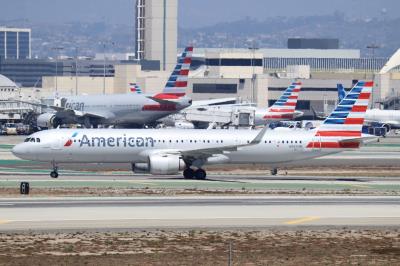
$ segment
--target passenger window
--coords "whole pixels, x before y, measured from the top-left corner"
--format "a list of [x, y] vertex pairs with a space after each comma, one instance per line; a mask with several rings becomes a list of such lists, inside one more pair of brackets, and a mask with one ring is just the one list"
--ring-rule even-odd
[[35, 142], [35, 140], [36, 139], [32, 138], [31, 137], [30, 142]]
[[26, 138], [24, 141], [25, 142], [29, 142], [30, 140], [30, 138]]

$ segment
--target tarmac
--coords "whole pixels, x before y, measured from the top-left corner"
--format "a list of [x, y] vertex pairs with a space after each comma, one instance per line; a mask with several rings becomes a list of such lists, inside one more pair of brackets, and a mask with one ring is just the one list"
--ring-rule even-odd
[[245, 197], [213, 197], [198, 196], [194, 197], [159, 197], [123, 198], [78, 198], [0, 199], [0, 231], [61, 230], [110, 230], [125, 229], [130, 230], [172, 228], [252, 228], [300, 226], [397, 226], [400, 222], [400, 197], [333, 197], [301, 197], [297, 196], [287, 197], [267, 197], [263, 196]]
[[[0, 197], [0, 232], [20, 231], [73, 230], [133, 230], [161, 228], [248, 228], [308, 226], [399, 226], [400, 219], [400, 176], [353, 176], [350, 172], [347, 176], [331, 175], [290, 175], [271, 176], [267, 173], [248, 173], [234, 174], [227, 172], [212, 172], [205, 181], [183, 179], [179, 176], [154, 176], [142, 174], [133, 174], [126, 165], [104, 165], [100, 164], [66, 166], [61, 168], [59, 179], [53, 180], [49, 178], [49, 165], [20, 160], [12, 155], [10, 149], [23, 138], [19, 137], [5, 137], [0, 139], [0, 189], [17, 189], [22, 181], [30, 181], [31, 195], [14, 198], [7, 196]], [[309, 167], [318, 166], [347, 168], [351, 170], [353, 166], [374, 166], [388, 168], [400, 165], [400, 138], [387, 138], [378, 143], [369, 145], [357, 151], [350, 151], [301, 163]], [[217, 191], [222, 194], [218, 196], [203, 195], [185, 196], [179, 195], [168, 197], [158, 195], [154, 196], [96, 197], [51, 197], [34, 194], [38, 189], [49, 190], [58, 188], [79, 191], [84, 188], [97, 189], [127, 190], [136, 189], [158, 191]], [[232, 192], [236, 193], [242, 191], [252, 195], [241, 195], [229, 196], [222, 193]], [[318, 191], [314, 196], [301, 196], [310, 191]], [[267, 195], [281, 191], [286, 191], [286, 195]], [[332, 196], [320, 193], [327, 190]], [[348, 195], [349, 191], [356, 194]]]

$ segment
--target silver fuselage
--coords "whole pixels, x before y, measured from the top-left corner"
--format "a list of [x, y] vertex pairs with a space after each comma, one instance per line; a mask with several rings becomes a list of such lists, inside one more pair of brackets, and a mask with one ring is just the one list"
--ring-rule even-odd
[[[147, 97], [147, 95], [129, 93], [127, 94], [93, 95], [78, 96], [62, 98], [61, 103], [62, 107], [90, 114], [96, 115], [100, 117], [99, 122], [106, 125], [131, 124], [141, 125], [154, 122], [158, 119], [179, 111], [191, 105], [191, 100], [185, 96], [181, 98], [174, 103], [161, 104]], [[59, 113], [58, 116], [68, 121], [69, 118], [67, 113]], [[70, 116], [71, 122], [76, 122], [73, 117]]]
[[[26, 142], [16, 145], [13, 150], [14, 154], [22, 159], [45, 162], [66, 163], [130, 163], [147, 162], [149, 157], [153, 154], [168, 152], [181, 152], [220, 147], [235, 146], [251, 142], [259, 132], [258, 130], [189, 130], [167, 129], [55, 129], [33, 133], [30, 138], [40, 139], [40, 142]], [[241, 147], [236, 150], [218, 154], [208, 159], [207, 163], [263, 163], [268, 164], [285, 163], [313, 158], [342, 151], [344, 149], [331, 149], [307, 148], [307, 144], [312, 141], [318, 141], [315, 136], [315, 131], [308, 131], [300, 129], [292, 129], [282, 128], [267, 131], [259, 144], [251, 146]]]

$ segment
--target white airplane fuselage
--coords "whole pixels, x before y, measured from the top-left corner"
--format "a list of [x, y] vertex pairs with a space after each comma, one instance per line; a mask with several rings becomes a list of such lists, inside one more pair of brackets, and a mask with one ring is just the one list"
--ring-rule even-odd
[[[43, 162], [64, 163], [147, 163], [150, 155], [162, 152], [169, 152], [202, 149], [240, 145], [250, 143], [258, 134], [259, 130], [201, 130], [153, 129], [55, 129], [34, 133], [28, 138], [34, 138], [35, 142], [28, 141], [15, 146], [12, 153], [23, 159]], [[274, 164], [285, 163], [313, 158], [343, 151], [343, 149], [320, 149], [317, 144], [315, 148], [307, 148], [308, 143], [320, 141], [313, 130], [291, 129], [283, 128], [281, 129], [267, 130], [261, 142], [256, 145], [241, 147], [234, 151], [225, 152], [208, 158], [205, 164], [234, 163], [234, 164], [255, 163]]]
[[96, 95], [79, 96], [64, 98], [65, 102], [63, 107], [74, 110], [84, 112], [98, 114], [106, 118], [101, 119], [101, 123], [106, 125], [125, 124], [138, 124], [140, 125], [156, 121], [158, 119], [187, 107], [191, 105], [191, 100], [186, 97], [183, 97], [174, 104], [160, 104], [147, 97], [149, 95], [128, 93], [126, 94]]
[[365, 120], [367, 122], [374, 122], [389, 125], [391, 129], [392, 128], [399, 128], [400, 126], [400, 110], [387, 110], [375, 109], [371, 109], [366, 111]]

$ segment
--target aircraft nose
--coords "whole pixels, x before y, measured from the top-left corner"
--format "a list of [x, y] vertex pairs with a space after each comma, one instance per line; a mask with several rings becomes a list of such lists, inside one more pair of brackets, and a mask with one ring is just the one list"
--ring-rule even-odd
[[12, 148], [12, 152], [16, 157], [23, 158], [23, 156], [27, 154], [28, 151], [25, 145], [23, 144], [18, 144]]

